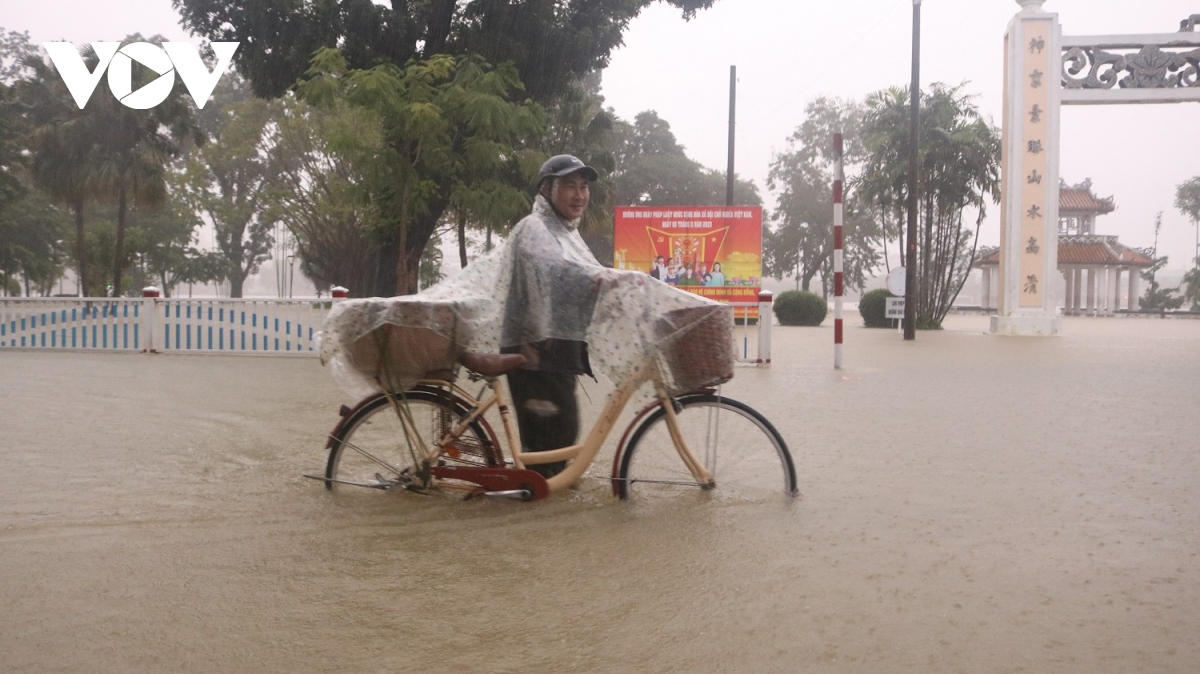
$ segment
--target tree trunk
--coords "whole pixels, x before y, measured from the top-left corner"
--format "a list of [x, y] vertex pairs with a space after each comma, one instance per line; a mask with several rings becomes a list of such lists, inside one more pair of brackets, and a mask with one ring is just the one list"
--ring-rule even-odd
[[434, 195], [427, 205], [427, 210], [420, 216], [408, 219], [408, 189], [406, 188], [403, 197], [400, 222], [404, 223], [400, 229], [400, 241], [395, 249], [399, 255], [395, 265], [396, 275], [396, 295], [416, 294], [418, 288], [420, 260], [425, 248], [434, 232], [449, 202], [445, 194]]
[[75, 250], [77, 266], [77, 275], [78, 295], [82, 297], [88, 296], [88, 292], [86, 280], [85, 241], [84, 227], [83, 204], [82, 200], [78, 200], [70, 204], [75, 215], [76, 237], [76, 246]]
[[237, 273], [231, 274], [229, 278], [230, 284], [230, 298], [243, 298], [243, 287], [247, 275], [239, 269]]
[[806, 269], [802, 277], [801, 289], [809, 292], [812, 279], [814, 278], [820, 267], [814, 264], [813, 266], [806, 268]]
[[466, 218], [465, 211], [460, 210], [458, 213], [458, 220], [457, 224], [458, 230], [458, 237], [460, 264], [460, 268], [465, 268], [468, 264], [466, 241]]
[[112, 293], [113, 298], [122, 296], [123, 255], [127, 210], [127, 193], [123, 186], [118, 193], [118, 204], [117, 229], [114, 250]]

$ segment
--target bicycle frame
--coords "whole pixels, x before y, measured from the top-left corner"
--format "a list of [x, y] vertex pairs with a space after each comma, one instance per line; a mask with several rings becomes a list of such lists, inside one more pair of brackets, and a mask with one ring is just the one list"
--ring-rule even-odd
[[[583, 443], [544, 452], [522, 452], [514, 419], [498, 377], [485, 379], [492, 395], [478, 399], [452, 383], [452, 391], [472, 406], [471, 412], [433, 446], [427, 450], [426, 465], [432, 465], [444, 454], [452, 453], [453, 440], [464, 433], [470, 424], [494, 407], [498, 407], [511, 457], [516, 468], [523, 469], [529, 466], [564, 461], [570, 462], [563, 471], [546, 479], [551, 493], [563, 490], [578, 482], [593, 462], [628, 402], [641, 385], [652, 378], [653, 370], [648, 365], [639, 368], [617, 388], [596, 420]], [[712, 486], [715, 477], [694, 457], [680, 429], [672, 398], [663, 386], [655, 381], [655, 393], [658, 403], [665, 411], [667, 427], [679, 456], [698, 483]], [[444, 386], [449, 382], [425, 382]]]

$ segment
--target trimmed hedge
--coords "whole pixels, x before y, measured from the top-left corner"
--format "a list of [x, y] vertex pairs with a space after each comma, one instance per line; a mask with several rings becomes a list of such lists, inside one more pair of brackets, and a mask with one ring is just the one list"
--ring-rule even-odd
[[886, 318], [886, 301], [892, 294], [886, 289], [877, 289], [866, 293], [860, 298], [858, 306], [865, 326], [869, 328], [887, 328], [891, 327], [892, 320]]
[[780, 324], [786, 326], [819, 326], [827, 315], [828, 309], [826, 301], [820, 296], [808, 291], [784, 291], [774, 299], [773, 310]]

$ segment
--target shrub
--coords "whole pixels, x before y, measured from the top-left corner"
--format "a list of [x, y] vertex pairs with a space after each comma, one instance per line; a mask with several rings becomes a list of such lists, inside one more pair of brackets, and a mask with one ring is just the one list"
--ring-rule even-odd
[[866, 293], [860, 298], [858, 306], [865, 326], [869, 328], [886, 328], [891, 327], [891, 319], [886, 318], [886, 308], [887, 300], [892, 294], [886, 289], [877, 289]]
[[773, 305], [773, 310], [781, 325], [788, 326], [819, 326], [826, 316], [828, 309], [826, 301], [820, 296], [808, 291], [785, 291], [775, 298]]

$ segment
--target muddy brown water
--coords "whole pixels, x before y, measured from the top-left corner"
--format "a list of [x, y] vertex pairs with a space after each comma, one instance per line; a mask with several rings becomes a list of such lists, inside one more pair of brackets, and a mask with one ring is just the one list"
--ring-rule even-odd
[[[1200, 321], [1068, 318], [1062, 339], [1017, 339], [987, 336], [985, 318], [963, 316], [907, 344], [893, 331], [847, 329], [846, 370], [832, 370], [832, 329], [776, 328], [773, 368], [740, 369], [724, 393], [756, 406], [780, 427], [796, 458], [803, 495], [791, 504], [731, 502], [700, 494], [633, 504], [617, 502], [600, 478], [543, 503], [459, 502], [409, 495], [332, 496], [300, 474], [322, 470], [324, 439], [345, 397], [315, 360], [0, 351], [0, 672], [32, 672], [1195, 672], [1200, 657]], [[594, 414], [605, 392], [593, 384], [588, 408]], [[607, 474], [612, 440], [592, 471]]]

